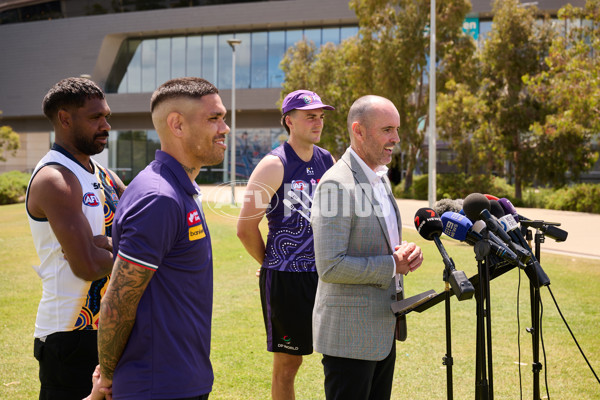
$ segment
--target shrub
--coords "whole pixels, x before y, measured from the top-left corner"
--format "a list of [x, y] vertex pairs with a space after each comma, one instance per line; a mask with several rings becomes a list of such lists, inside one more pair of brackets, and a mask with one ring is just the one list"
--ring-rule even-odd
[[600, 184], [591, 184], [585, 183], [575, 185], [557, 190], [549, 198], [544, 208], [593, 213], [600, 213], [600, 204], [598, 200], [600, 197]]
[[1, 174], [0, 175], [0, 204], [11, 204], [24, 201], [28, 182], [31, 176], [30, 174], [17, 171], [11, 171]]

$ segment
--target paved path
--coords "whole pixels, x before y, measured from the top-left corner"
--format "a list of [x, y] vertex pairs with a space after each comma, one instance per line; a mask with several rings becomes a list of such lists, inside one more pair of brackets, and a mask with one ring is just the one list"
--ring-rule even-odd
[[[547, 236], [541, 247], [542, 252], [557, 253], [600, 260], [600, 214], [596, 214], [529, 208], [517, 208], [519, 214], [533, 220], [540, 220], [561, 223], [560, 228], [569, 232], [566, 242], [557, 242]], [[428, 201], [397, 199], [403, 222], [403, 228], [415, 230], [413, 220], [416, 212], [419, 208], [428, 207]], [[206, 185], [202, 187], [204, 198], [214, 201], [227, 203], [231, 202], [231, 186], [214, 186]], [[236, 189], [236, 201], [241, 201], [245, 187], [239, 185]]]

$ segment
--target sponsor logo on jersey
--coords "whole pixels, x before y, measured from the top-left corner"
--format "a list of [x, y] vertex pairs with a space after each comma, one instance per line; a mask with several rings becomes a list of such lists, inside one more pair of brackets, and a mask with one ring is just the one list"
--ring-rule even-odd
[[101, 184], [99, 183], [93, 183], [93, 188], [95, 189], [99, 189], [101, 188]]
[[201, 239], [205, 237], [206, 235], [203, 229], [203, 225], [198, 225], [189, 228], [189, 240], [192, 241]]
[[291, 188], [294, 190], [304, 191], [303, 190], [308, 188], [308, 183], [302, 180], [293, 180], [291, 183]]
[[196, 225], [201, 222], [198, 210], [193, 210], [187, 214], [187, 220], [188, 226]]
[[314, 175], [314, 171], [312, 167], [307, 167], [306, 170], [306, 174], [309, 175]]
[[83, 194], [83, 202], [86, 206], [95, 207], [99, 206], [100, 202], [98, 198], [95, 193], [90, 192]]

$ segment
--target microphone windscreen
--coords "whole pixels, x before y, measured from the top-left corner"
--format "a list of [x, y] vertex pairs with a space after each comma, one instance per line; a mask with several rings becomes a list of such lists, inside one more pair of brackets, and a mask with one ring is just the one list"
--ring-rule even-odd
[[504, 217], [505, 213], [503, 208], [500, 204], [498, 200], [490, 200], [490, 211], [492, 215], [499, 219], [500, 218]]
[[460, 241], [465, 241], [469, 232], [473, 225], [467, 217], [455, 212], [445, 212], [441, 217], [444, 229], [444, 233], [448, 236]]
[[448, 211], [453, 212], [459, 212], [462, 208], [462, 203], [458, 204], [458, 200], [446, 199], [441, 199], [435, 203], [433, 207], [434, 211], [439, 215], [441, 215]]
[[472, 193], [467, 196], [464, 200], [463, 204], [463, 208], [466, 216], [473, 222], [477, 221], [480, 217], [481, 211], [485, 209], [490, 210], [490, 202], [483, 194], [477, 193]]
[[519, 217], [517, 212], [515, 208], [509, 199], [503, 198], [497, 200], [505, 212], [505, 214], [509, 214], [513, 216], [518, 223], [519, 221]]
[[487, 199], [491, 201], [492, 200], [499, 200], [499, 198], [495, 196], [488, 194], [484, 194], [484, 195]]
[[479, 220], [474, 223], [472, 228], [474, 232], [479, 233], [481, 233], [483, 229], [486, 229], [487, 227], [484, 221]]
[[415, 226], [420, 235], [427, 240], [433, 240], [433, 236], [440, 236], [443, 231], [443, 225], [441, 220], [439, 216], [433, 209], [429, 208], [421, 208], [416, 212], [414, 220]]

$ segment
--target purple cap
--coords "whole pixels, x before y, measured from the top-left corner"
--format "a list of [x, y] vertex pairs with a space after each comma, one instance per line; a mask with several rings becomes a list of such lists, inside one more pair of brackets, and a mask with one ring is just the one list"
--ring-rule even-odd
[[306, 90], [296, 90], [296, 91], [289, 93], [285, 98], [282, 105], [282, 115], [290, 111], [295, 109], [302, 110], [306, 110], [317, 109], [322, 108], [328, 110], [334, 110], [335, 108], [331, 106], [323, 104], [320, 97], [314, 92]]

